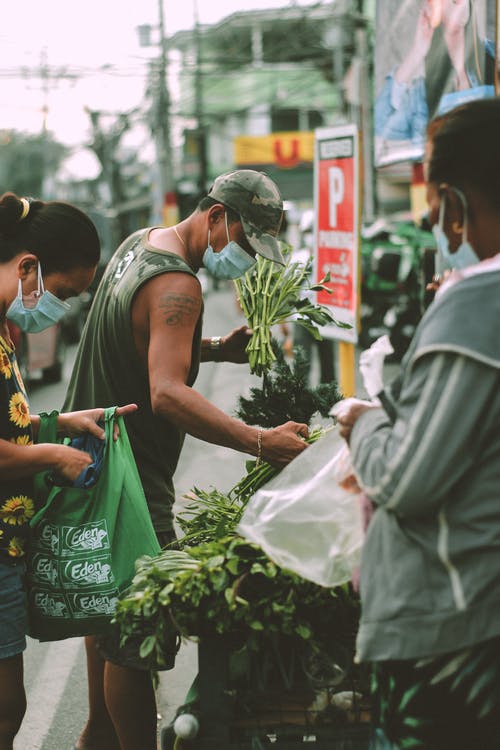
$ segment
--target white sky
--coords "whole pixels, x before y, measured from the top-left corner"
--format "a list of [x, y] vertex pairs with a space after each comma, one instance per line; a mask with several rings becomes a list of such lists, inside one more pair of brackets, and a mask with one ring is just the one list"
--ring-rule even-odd
[[[47, 127], [60, 140], [75, 147], [87, 138], [90, 123], [83, 107], [112, 111], [131, 109], [141, 103], [148, 60], [158, 54], [158, 48], [140, 48], [136, 28], [143, 23], [158, 24], [158, 0], [22, 0], [17, 3], [3, 2], [2, 7], [2, 23], [0, 29], [0, 128], [14, 128], [21, 131], [38, 132], [42, 129], [42, 114], [45, 96], [41, 73], [44, 60], [52, 74], [45, 82], [48, 110]], [[200, 23], [213, 23], [230, 14], [241, 10], [279, 8], [291, 3], [287, 0], [163, 0], [166, 35], [193, 27], [196, 1]], [[58, 71], [77, 77], [55, 79], [53, 74]], [[298, 0], [297, 5], [311, 5], [315, 0]]]

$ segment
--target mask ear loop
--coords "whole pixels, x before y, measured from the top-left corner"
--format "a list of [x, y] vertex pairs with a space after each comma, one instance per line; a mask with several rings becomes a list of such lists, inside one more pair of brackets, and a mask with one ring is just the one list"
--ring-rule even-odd
[[444, 191], [441, 197], [440, 205], [438, 219], [438, 225], [440, 229], [440, 230], [444, 232], [444, 222], [445, 200], [445, 196]]
[[41, 271], [41, 266], [39, 261], [38, 264], [38, 287], [36, 295], [39, 298], [45, 291], [42, 274]]
[[461, 190], [457, 188], [452, 188], [461, 200], [464, 214], [462, 233], [463, 231], [463, 243], [467, 243], [468, 218], [467, 213], [467, 202], [465, 196]]
[[227, 211], [225, 211], [225, 222], [226, 234], [228, 243], [231, 242], [228, 229]]

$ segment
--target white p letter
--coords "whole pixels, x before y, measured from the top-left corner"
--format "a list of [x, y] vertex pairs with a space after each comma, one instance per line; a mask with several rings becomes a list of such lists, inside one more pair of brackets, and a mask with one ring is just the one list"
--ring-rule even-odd
[[344, 195], [344, 175], [342, 170], [338, 167], [330, 167], [328, 171], [329, 173], [329, 223], [332, 228], [337, 227], [337, 206], [342, 203]]

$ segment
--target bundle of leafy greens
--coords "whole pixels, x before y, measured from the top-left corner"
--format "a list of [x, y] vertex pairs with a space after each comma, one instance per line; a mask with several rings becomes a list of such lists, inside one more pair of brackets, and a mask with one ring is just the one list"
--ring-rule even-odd
[[335, 382], [321, 384], [313, 388], [308, 385], [308, 365], [306, 356], [301, 347], [295, 347], [293, 363], [289, 364], [279, 344], [275, 341], [272, 346], [275, 357], [275, 361], [269, 373], [263, 377], [262, 388], [252, 387], [250, 391], [250, 398], [240, 397], [235, 415], [248, 424], [271, 428], [291, 420], [310, 424], [312, 417], [317, 413], [327, 418], [330, 408], [343, 397]]
[[[251, 372], [261, 376], [267, 372], [276, 358], [272, 345], [271, 327], [293, 320], [307, 329], [315, 339], [322, 340], [318, 327], [333, 323], [343, 328], [350, 328], [350, 325], [337, 321], [325, 307], [314, 303], [308, 298], [304, 296], [305, 292], [325, 290], [331, 292], [326, 285], [330, 281], [329, 274], [317, 284], [311, 285], [309, 280], [312, 268], [312, 259], [306, 264], [290, 262], [284, 267], [265, 259], [259, 255], [255, 264], [243, 277], [234, 281], [240, 306], [253, 332], [246, 349], [248, 356]], [[291, 248], [284, 248], [285, 255], [289, 257]]]

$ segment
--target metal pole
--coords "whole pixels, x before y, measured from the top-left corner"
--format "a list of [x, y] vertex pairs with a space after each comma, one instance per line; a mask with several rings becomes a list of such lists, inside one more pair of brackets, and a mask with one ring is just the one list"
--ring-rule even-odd
[[374, 221], [376, 209], [375, 175], [373, 161], [373, 131], [369, 75], [369, 51], [368, 35], [365, 20], [361, 25], [356, 32], [356, 39], [357, 53], [361, 62], [360, 79], [360, 125], [362, 133], [362, 155], [364, 192], [363, 209], [363, 219], [367, 222]]
[[499, 25], [500, 21], [499, 6], [499, 0], [497, 0], [495, 7], [495, 53], [494, 74], [494, 78], [495, 94], [498, 95], [500, 94], [499, 74], [499, 36], [500, 32]]
[[155, 216], [162, 219], [166, 193], [174, 191], [175, 184], [173, 172], [170, 136], [170, 101], [167, 77], [167, 58], [168, 53], [167, 40], [165, 32], [164, 11], [163, 0], [158, 1], [159, 17], [160, 49], [158, 105], [156, 109], [156, 135], [158, 162], [158, 186], [155, 204]]
[[208, 172], [206, 134], [205, 125], [203, 114], [203, 88], [201, 64], [201, 45], [198, 8], [197, 0], [193, 0], [194, 22], [194, 33], [196, 57], [195, 80], [195, 113], [197, 121], [197, 140], [199, 169], [198, 178], [198, 189], [200, 194], [205, 194], [207, 189]]

